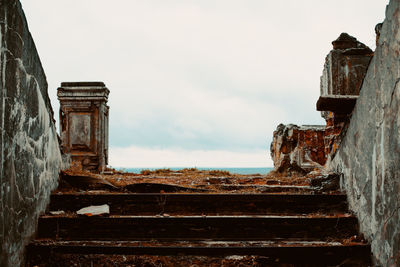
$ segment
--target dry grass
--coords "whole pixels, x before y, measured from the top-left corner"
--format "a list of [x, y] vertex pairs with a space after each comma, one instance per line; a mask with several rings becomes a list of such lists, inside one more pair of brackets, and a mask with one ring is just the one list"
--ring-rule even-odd
[[209, 174], [213, 176], [231, 176], [231, 173], [229, 171], [217, 170], [213, 170], [209, 171]]
[[[144, 170], [139, 174], [120, 171], [121, 170], [108, 169], [106, 174], [96, 174], [85, 171], [71, 170], [66, 171], [65, 173], [72, 176], [84, 176], [96, 178], [107, 182], [118, 188], [122, 188], [130, 184], [145, 183], [157, 183], [175, 185], [193, 188], [201, 188], [209, 190], [216, 193], [220, 192], [224, 192], [229, 189], [222, 189], [223, 185], [236, 186], [249, 186], [251, 187], [241, 187], [237, 189], [231, 189], [237, 192], [260, 192], [256, 189], [252, 189], [251, 186], [276, 186], [282, 185], [309, 186], [310, 184], [308, 180], [309, 176], [288, 176], [281, 174], [271, 173], [264, 175], [247, 175], [232, 173], [222, 170], [199, 170], [196, 168], [185, 168], [177, 171], [174, 171], [170, 169]], [[58, 191], [73, 190], [61, 186]]]

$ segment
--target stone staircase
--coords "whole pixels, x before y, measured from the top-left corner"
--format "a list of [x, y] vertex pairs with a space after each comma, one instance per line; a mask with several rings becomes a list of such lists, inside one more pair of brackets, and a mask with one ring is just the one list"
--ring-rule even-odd
[[[133, 193], [102, 193], [96, 192], [52, 194], [49, 210], [63, 210], [66, 214], [58, 215], [47, 214], [40, 217], [37, 237], [27, 248], [27, 266], [339, 266], [370, 266], [370, 246], [358, 238], [358, 220], [348, 212], [346, 198], [344, 194], [318, 194], [290, 191], [289, 193]], [[77, 216], [74, 212], [84, 206], [108, 204], [110, 208], [110, 216], [102, 217], [97, 216], [87, 217]]]

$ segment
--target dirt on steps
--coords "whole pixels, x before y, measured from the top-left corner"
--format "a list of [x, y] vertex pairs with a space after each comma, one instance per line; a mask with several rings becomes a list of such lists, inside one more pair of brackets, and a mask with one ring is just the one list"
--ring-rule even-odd
[[[288, 176], [271, 173], [267, 175], [245, 175], [233, 174], [223, 171], [200, 171], [196, 169], [186, 169], [178, 171], [164, 169], [153, 171], [144, 171], [140, 174], [127, 173], [111, 170], [101, 175], [84, 172], [68, 171], [61, 175], [60, 186], [53, 194], [46, 214], [40, 217], [37, 237], [27, 248], [28, 254], [26, 266], [253, 266], [370, 266], [370, 247], [358, 234], [357, 220], [348, 210], [345, 195], [337, 190], [337, 176], [324, 176], [316, 172], [306, 176]], [[107, 204], [110, 208], [110, 213], [104, 216], [77, 216], [76, 211], [86, 206]]]
[[160, 169], [152, 171], [148, 170], [143, 170], [140, 174], [124, 172], [110, 169], [103, 174], [95, 174], [87, 171], [67, 170], [60, 175], [60, 185], [55, 193], [79, 192], [91, 190], [99, 190], [111, 192], [154, 193], [188, 192], [197, 193], [287, 193], [293, 192], [316, 193], [338, 193], [338, 188], [332, 187], [327, 190], [321, 190], [321, 187], [315, 186], [314, 180], [321, 180], [321, 175], [318, 171], [305, 175], [291, 175], [279, 174], [272, 172], [263, 175], [259, 174], [235, 174], [224, 171], [213, 170], [207, 171], [190, 168], [176, 171], [168, 169]]

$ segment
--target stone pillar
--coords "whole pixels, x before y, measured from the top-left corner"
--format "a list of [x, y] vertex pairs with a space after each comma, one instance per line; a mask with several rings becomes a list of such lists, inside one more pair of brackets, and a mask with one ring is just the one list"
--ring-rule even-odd
[[72, 168], [97, 172], [103, 172], [108, 162], [108, 122], [109, 108], [107, 105], [109, 91], [103, 82], [63, 82], [59, 88], [57, 93], [60, 104], [60, 122], [61, 148], [63, 153], [71, 155], [72, 164]]
[[327, 122], [325, 134], [325, 139], [326, 155], [333, 155], [339, 146], [341, 140], [340, 136], [342, 132], [346, 127], [357, 100], [363, 80], [369, 65], [370, 60], [373, 55], [373, 51], [355, 38], [343, 32], [336, 40], [332, 42], [333, 48], [327, 56], [325, 62], [323, 73], [321, 77], [320, 96], [317, 103], [317, 110], [320, 111], [322, 116]]

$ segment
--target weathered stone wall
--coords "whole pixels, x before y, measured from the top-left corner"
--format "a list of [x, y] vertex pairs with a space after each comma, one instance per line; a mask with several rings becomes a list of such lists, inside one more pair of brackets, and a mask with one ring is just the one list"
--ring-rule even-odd
[[356, 213], [359, 219], [361, 230], [370, 241], [377, 266], [400, 266], [400, 119], [400, 56], [400, 0], [391, 0], [386, 10], [386, 18], [382, 27], [376, 51], [368, 69], [345, 137], [331, 162], [327, 164], [330, 170], [342, 172], [341, 186], [346, 190], [351, 209]]
[[320, 168], [324, 165], [326, 160], [324, 140], [325, 126], [299, 126], [291, 124], [287, 125], [279, 124], [277, 129], [273, 134], [273, 140], [270, 148], [271, 154], [274, 164], [274, 170], [281, 173], [286, 172], [290, 173], [295, 172], [303, 173], [308, 172], [316, 168]]
[[0, 156], [1, 160], [0, 169], [0, 237], [1, 252], [0, 257], [0, 266], [20, 266], [23, 256], [24, 246], [34, 232], [38, 215], [45, 209], [51, 190], [56, 187], [61, 160], [59, 146], [53, 118], [53, 114], [47, 92], [47, 84], [45, 75], [20, 4], [18, 0], [0, 0], [0, 125], [1, 129]]

